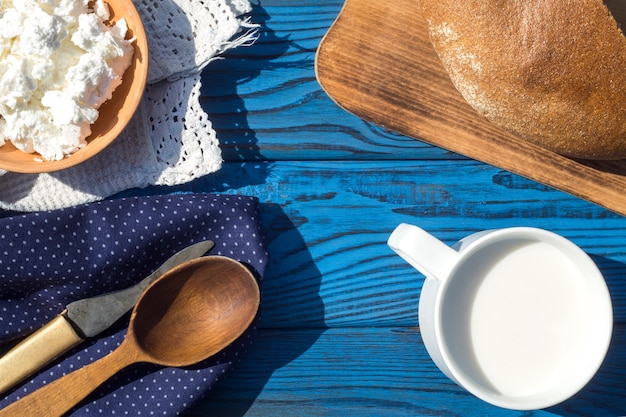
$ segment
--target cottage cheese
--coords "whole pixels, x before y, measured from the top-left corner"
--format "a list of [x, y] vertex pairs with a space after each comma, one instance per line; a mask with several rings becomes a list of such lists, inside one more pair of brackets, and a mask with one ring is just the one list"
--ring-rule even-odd
[[89, 0], [0, 0], [0, 147], [8, 139], [20, 150], [30, 153], [38, 152], [44, 160], [59, 160], [85, 146], [91, 131], [90, 125], [96, 121], [99, 107], [112, 96], [114, 89], [121, 84], [123, 72], [130, 66], [133, 52], [132, 40], [125, 40], [127, 29], [126, 22], [122, 19], [112, 26], [104, 25], [110, 16], [107, 5], [100, 0], [94, 3]]

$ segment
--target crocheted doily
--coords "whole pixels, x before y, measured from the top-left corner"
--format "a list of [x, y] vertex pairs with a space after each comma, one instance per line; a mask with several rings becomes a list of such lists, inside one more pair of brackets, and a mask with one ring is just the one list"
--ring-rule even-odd
[[126, 189], [151, 185], [177, 185], [219, 170], [222, 162], [218, 141], [208, 116], [199, 103], [201, 72], [203, 68], [225, 50], [254, 41], [257, 26], [244, 16], [252, 10], [248, 0], [136, 0], [135, 4], [141, 16], [147, 35], [150, 50], [148, 84], [139, 108], [128, 126], [114, 142], [99, 154], [89, 160], [69, 169], [45, 174], [24, 174], [0, 171], [0, 208], [21, 211], [36, 211], [60, 208], [100, 200]]

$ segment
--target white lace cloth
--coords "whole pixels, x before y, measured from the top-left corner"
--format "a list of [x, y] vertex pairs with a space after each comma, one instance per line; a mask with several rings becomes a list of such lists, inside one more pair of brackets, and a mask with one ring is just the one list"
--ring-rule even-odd
[[249, 0], [134, 0], [141, 17], [147, 34], [150, 49], [148, 83], [141, 105], [125, 130], [111, 145], [90, 160], [69, 169], [45, 174], [23, 174], [0, 171], [0, 208], [22, 211], [38, 211], [65, 207], [100, 200], [126, 189], [151, 185], [177, 185], [219, 170], [222, 162], [218, 141], [207, 115], [199, 104], [201, 70], [225, 50], [254, 41], [256, 26], [243, 16], [252, 10]]

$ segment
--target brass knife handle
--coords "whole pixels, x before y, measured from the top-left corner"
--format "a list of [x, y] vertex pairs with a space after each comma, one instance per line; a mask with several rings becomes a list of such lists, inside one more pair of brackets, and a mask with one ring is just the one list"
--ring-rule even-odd
[[35, 373], [58, 357], [83, 341], [68, 321], [63, 315], [59, 315], [47, 324], [27, 337], [0, 358], [0, 394], [5, 392]]

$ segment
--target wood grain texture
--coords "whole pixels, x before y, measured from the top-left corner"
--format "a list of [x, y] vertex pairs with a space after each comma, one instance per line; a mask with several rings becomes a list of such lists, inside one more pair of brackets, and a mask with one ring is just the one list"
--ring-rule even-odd
[[[506, 416], [557, 417], [626, 415], [626, 368], [624, 326], [626, 322], [626, 218], [617, 213], [525, 177], [405, 136], [356, 116], [337, 106], [316, 81], [314, 63], [316, 49], [343, 6], [342, 0], [264, 0], [253, 8], [252, 19], [262, 24], [259, 40], [250, 46], [230, 51], [224, 59], [211, 63], [204, 72], [202, 102], [218, 135], [226, 162], [218, 172], [178, 187], [152, 187], [120, 195], [212, 192], [258, 196], [263, 226], [269, 248], [269, 261], [262, 286], [261, 322], [257, 341], [234, 373], [229, 374], [213, 392], [185, 413], [185, 417], [232, 416]], [[607, 277], [618, 325], [609, 358], [587, 393], [553, 409], [523, 413], [491, 407], [466, 394], [437, 370], [424, 351], [418, 329], [417, 304], [423, 277], [390, 251], [385, 242], [394, 227], [402, 221], [418, 224], [449, 244], [477, 230], [513, 226], [535, 226], [552, 230], [574, 241], [590, 254]], [[403, 26], [406, 37], [412, 32]]]
[[[175, 192], [220, 192], [258, 196], [271, 259], [262, 286], [263, 298], [259, 339], [237, 371], [226, 378], [218, 389], [190, 411], [189, 416], [316, 416], [331, 415], [360, 416], [396, 415], [617, 416], [626, 412], [625, 398], [626, 346], [623, 334], [626, 321], [626, 254], [624, 250], [625, 218], [596, 205], [491, 166], [473, 161], [281, 161], [258, 163], [227, 163], [220, 172], [179, 188]], [[445, 378], [425, 355], [418, 330], [417, 305], [423, 277], [387, 249], [385, 242], [393, 227], [403, 221], [419, 224], [449, 244], [478, 229], [526, 225], [546, 228], [568, 237], [590, 253], [605, 275], [611, 292], [617, 324], [610, 357], [593, 386], [581, 397], [568, 401], [559, 408], [525, 414], [496, 408], [477, 401]], [[467, 172], [468, 182], [457, 181], [458, 170]]]
[[602, 417], [622, 415], [625, 389], [618, 381], [625, 373], [616, 366], [624, 362], [624, 349], [617, 349], [626, 345], [626, 330], [623, 326], [616, 334], [616, 347], [610, 353], [607, 363], [586, 388], [569, 400], [549, 409], [524, 412], [500, 409], [491, 406], [470, 395], [440, 373], [427, 355], [417, 328], [394, 328], [328, 329], [323, 331], [294, 329], [267, 330], [260, 332], [254, 349], [235, 372], [225, 379], [188, 417], [277, 416], [343, 416], [347, 417], [412, 416], [470, 416], [547, 417], [588, 415]]
[[325, 91], [342, 107], [364, 119], [384, 127], [527, 177], [596, 203], [622, 214], [626, 214], [626, 161], [596, 162], [578, 161], [563, 157], [535, 146], [491, 124], [477, 114], [462, 98], [450, 81], [430, 44], [426, 28], [415, 1], [411, 0], [388, 2], [381, 0], [347, 0], [341, 13], [321, 43], [317, 56], [317, 76]]
[[272, 0], [263, 2], [252, 10], [251, 19], [261, 25], [259, 38], [253, 45], [228, 51], [224, 59], [212, 62], [203, 74], [201, 103], [210, 116], [211, 123], [217, 132], [224, 159], [230, 161], [281, 160], [365, 160], [428, 159], [466, 159], [461, 156], [412, 139], [358, 118], [339, 108], [320, 87], [315, 77], [314, 60], [318, 44], [337, 16], [343, 4], [343, 0], [305, 1], [299, 3]]
[[[608, 282], [612, 294], [616, 321], [626, 323], [626, 254], [624, 246], [626, 218], [598, 206], [524, 178], [475, 161], [368, 161], [281, 161], [253, 164], [227, 163], [218, 173], [167, 191], [186, 192], [218, 192], [258, 196], [261, 201], [262, 222], [268, 243], [270, 258], [263, 286], [261, 327], [272, 328], [395, 326], [417, 326], [417, 299], [424, 278], [404, 262], [387, 247], [386, 240], [397, 224], [405, 222], [419, 225], [450, 244], [478, 230], [517, 226], [539, 227], [554, 231], [581, 246], [598, 263]], [[459, 183], [457, 175], [460, 170], [466, 173], [468, 181]]]

